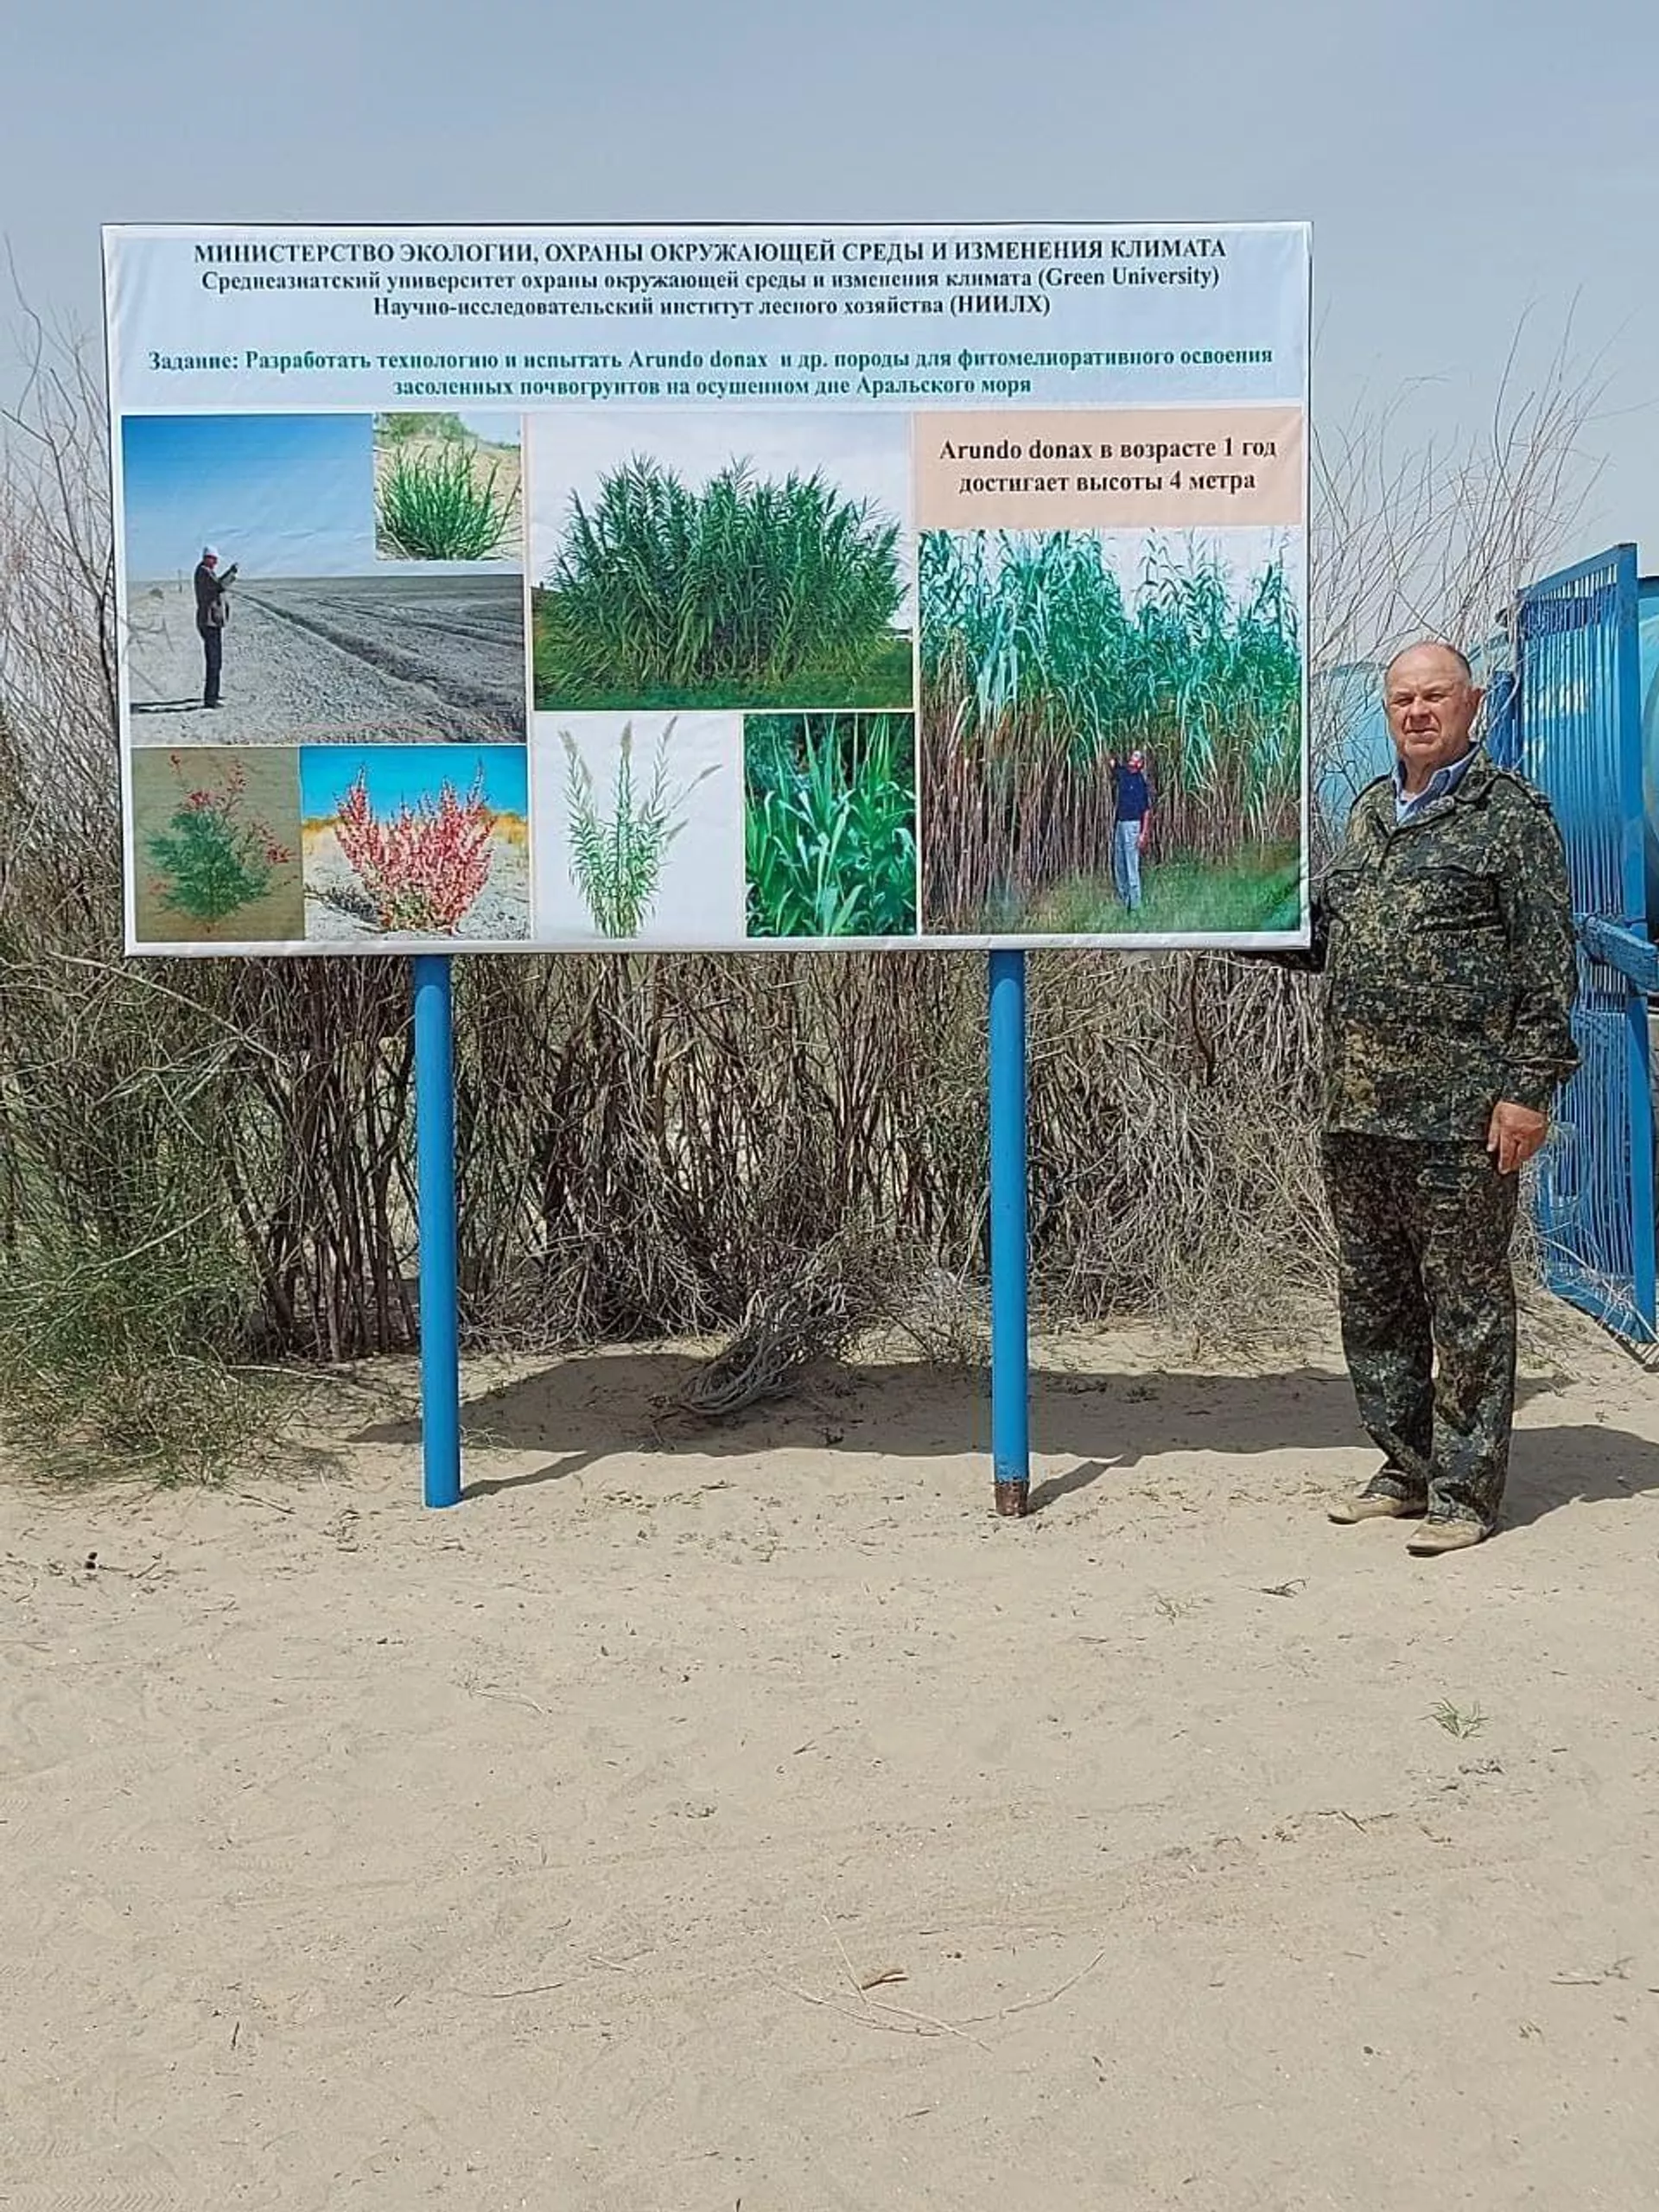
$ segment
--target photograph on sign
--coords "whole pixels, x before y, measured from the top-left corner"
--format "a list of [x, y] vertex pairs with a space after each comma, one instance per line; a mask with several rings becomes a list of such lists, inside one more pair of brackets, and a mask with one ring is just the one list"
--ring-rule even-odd
[[914, 684], [909, 439], [899, 416], [731, 416], [705, 412], [535, 417], [531, 453], [535, 699], [537, 709], [910, 707]]
[[374, 418], [374, 482], [376, 550], [380, 559], [397, 562], [476, 562], [519, 556], [523, 535], [520, 423], [512, 415], [468, 418], [454, 413], [391, 413]]
[[531, 913], [526, 753], [521, 747], [307, 746], [300, 753], [306, 938], [316, 944], [353, 945], [404, 936], [503, 942], [529, 938]]
[[915, 740], [912, 714], [750, 715], [744, 729], [748, 936], [753, 939], [906, 938], [918, 929], [918, 903]]
[[409, 950], [1286, 946], [1306, 942], [1307, 232], [1298, 224], [1229, 226], [470, 231], [120, 227], [105, 233], [130, 950], [340, 954]]
[[1270, 530], [926, 533], [921, 554], [925, 926], [931, 933], [1244, 932], [1294, 929], [1300, 914], [1302, 660], [1300, 633], [1300, 543]]
[[742, 941], [742, 717], [718, 713], [537, 714], [531, 756], [531, 785], [536, 823], [536, 908], [541, 933], [567, 944], [679, 946], [696, 938], [733, 944]]
[[[504, 557], [387, 556], [383, 518], [389, 511], [408, 529], [420, 518], [411, 493], [406, 515], [395, 497], [421, 464], [419, 444], [383, 472], [372, 416], [322, 415], [126, 416], [121, 428], [125, 665], [131, 747], [525, 741], [525, 693], [522, 531], [514, 518]], [[428, 506], [426, 544], [443, 542]]]

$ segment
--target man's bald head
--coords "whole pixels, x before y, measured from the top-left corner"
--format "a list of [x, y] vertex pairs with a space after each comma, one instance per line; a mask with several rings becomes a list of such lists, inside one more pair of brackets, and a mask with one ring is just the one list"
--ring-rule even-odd
[[1440, 656], [1452, 664], [1465, 683], [1472, 685], [1474, 681], [1472, 666], [1467, 658], [1459, 649], [1442, 640], [1425, 639], [1402, 649], [1386, 666], [1383, 679], [1385, 696], [1391, 678], [1401, 663], [1418, 655]]
[[1408, 647], [1396, 654], [1385, 671], [1383, 693], [1389, 726], [1402, 764], [1408, 796], [1420, 793], [1440, 768], [1455, 763], [1469, 752], [1483, 694], [1474, 681], [1470, 662], [1459, 650], [1441, 641], [1426, 640]]

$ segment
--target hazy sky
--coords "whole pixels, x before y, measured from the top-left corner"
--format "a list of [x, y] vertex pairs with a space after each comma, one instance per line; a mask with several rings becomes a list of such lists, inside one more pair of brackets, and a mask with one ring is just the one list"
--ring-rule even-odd
[[607, 0], [604, 7], [377, 0], [200, 11], [13, 0], [6, 17], [0, 217], [31, 302], [92, 327], [99, 308], [98, 225], [104, 220], [1066, 219], [1312, 219], [1316, 226], [1316, 409], [1326, 424], [1405, 392], [1400, 429], [1446, 439], [1479, 427], [1521, 321], [1522, 384], [1572, 324], [1583, 354], [1599, 357], [1611, 386], [1585, 442], [1607, 466], [1580, 544], [1635, 535], [1659, 568], [1659, 7], [1649, 0], [957, 0], [950, 6], [858, 0], [809, 8], [779, 0]]

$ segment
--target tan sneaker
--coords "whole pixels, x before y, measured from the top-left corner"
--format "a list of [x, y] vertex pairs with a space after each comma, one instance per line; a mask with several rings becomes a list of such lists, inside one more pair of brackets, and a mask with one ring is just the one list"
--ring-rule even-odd
[[1348, 1526], [1374, 1518], [1421, 1518], [1426, 1511], [1426, 1505], [1398, 1497], [1390, 1491], [1376, 1489], [1370, 1483], [1361, 1491], [1331, 1500], [1327, 1507], [1328, 1517], [1334, 1522]]
[[1407, 1550], [1414, 1555], [1429, 1557], [1476, 1546], [1484, 1540], [1487, 1533], [1478, 1522], [1459, 1516], [1430, 1515], [1408, 1541]]

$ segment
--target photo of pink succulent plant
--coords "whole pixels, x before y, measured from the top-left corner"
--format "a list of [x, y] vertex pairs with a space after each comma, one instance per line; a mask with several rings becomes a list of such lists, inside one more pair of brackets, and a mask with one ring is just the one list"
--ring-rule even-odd
[[527, 768], [523, 747], [304, 747], [301, 759], [307, 939], [314, 942], [396, 937], [509, 943], [524, 941], [530, 934]]

